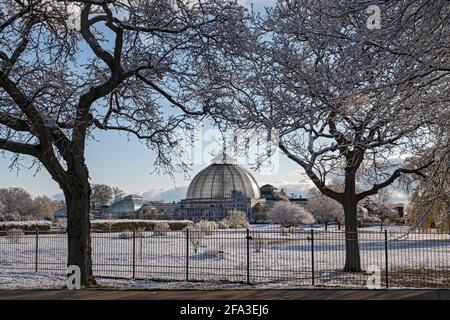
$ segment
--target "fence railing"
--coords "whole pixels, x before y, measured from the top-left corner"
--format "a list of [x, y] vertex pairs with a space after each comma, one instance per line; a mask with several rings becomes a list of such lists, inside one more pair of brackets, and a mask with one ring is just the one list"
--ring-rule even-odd
[[[92, 232], [93, 275], [100, 277], [192, 281], [222, 281], [254, 284], [265, 283], [285, 283], [290, 286], [389, 287], [450, 287], [450, 235], [446, 233], [409, 233], [394, 231], [358, 231], [361, 272], [344, 272], [346, 253], [345, 231], [333, 230], [287, 230], [262, 228], [250, 229], [203, 231], [192, 230], [172, 231], [158, 235], [150, 231], [139, 231], [116, 233]], [[67, 261], [67, 234], [59, 232], [28, 231], [24, 234], [16, 232], [0, 232], [0, 271], [65, 273]]]

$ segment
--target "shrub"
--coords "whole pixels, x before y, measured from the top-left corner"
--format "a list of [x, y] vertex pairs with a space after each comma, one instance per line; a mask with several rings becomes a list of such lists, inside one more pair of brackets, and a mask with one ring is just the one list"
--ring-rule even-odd
[[154, 229], [153, 227], [154, 235], [157, 236], [166, 236], [168, 231], [170, 230], [170, 227], [168, 223], [166, 222], [158, 222], [154, 224]]
[[170, 230], [174, 231], [178, 231], [182, 230], [186, 227], [190, 225], [193, 225], [193, 222], [188, 220], [177, 220], [173, 221], [167, 221], [170, 227]]
[[236, 210], [230, 210], [228, 213], [226, 218], [221, 221], [228, 226], [228, 228], [235, 229], [248, 228], [248, 222], [246, 213]]
[[224, 219], [217, 222], [217, 228], [220, 229], [229, 229], [229, 227], [228, 222]]
[[216, 223], [212, 221], [200, 220], [202, 221], [197, 222], [196, 224], [197, 228], [203, 232], [204, 232], [205, 235], [209, 236], [213, 234], [213, 233], [218, 227]]
[[281, 227], [287, 227], [296, 226], [299, 224], [309, 224], [314, 223], [314, 216], [305, 209], [297, 204], [286, 201], [281, 201], [274, 204], [272, 208], [269, 212], [269, 218], [273, 223], [277, 223], [281, 225]]
[[381, 219], [379, 217], [375, 216], [366, 216], [366, 217], [358, 219], [358, 223], [359, 225], [368, 224], [377, 224], [381, 223]]
[[25, 233], [34, 232], [37, 230], [42, 231], [50, 231], [50, 230], [52, 226], [52, 222], [48, 221], [40, 220], [38, 221], [8, 221], [0, 222], [0, 231], [7, 231], [13, 229], [19, 229], [25, 232]]
[[21, 219], [20, 215], [16, 214], [5, 214], [4, 216], [4, 220], [7, 221], [21, 221]]
[[[342, 205], [338, 202], [323, 194], [318, 190], [318, 189], [314, 188], [309, 191], [308, 197], [307, 208], [309, 212], [313, 215], [317, 223], [321, 223], [325, 224], [325, 228], [326, 230], [329, 222], [338, 221], [342, 221], [344, 214]], [[336, 189], [340, 189], [339, 187]]]
[[268, 214], [268, 210], [267, 205], [261, 203], [257, 203], [253, 209], [253, 218], [255, 223], [268, 221], [267, 220]]
[[167, 221], [161, 220], [150, 220], [128, 219], [119, 219], [117, 220], [95, 220], [91, 222], [91, 227], [93, 231], [117, 232], [129, 230], [137, 230], [141, 229], [143, 231], [153, 231], [156, 223], [164, 222], [167, 223], [172, 231], [182, 230], [188, 226], [193, 225], [193, 222], [188, 220], [171, 220]]
[[33, 219], [34, 218], [30, 215], [20, 215], [18, 220], [21, 221], [32, 221]]

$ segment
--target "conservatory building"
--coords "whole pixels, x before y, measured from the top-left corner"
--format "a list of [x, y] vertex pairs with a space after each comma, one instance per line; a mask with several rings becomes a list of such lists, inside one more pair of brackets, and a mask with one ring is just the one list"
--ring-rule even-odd
[[245, 212], [248, 216], [249, 220], [253, 218], [252, 214], [253, 208], [258, 202], [262, 202], [258, 185], [253, 176], [246, 170], [238, 165], [225, 154], [214, 160], [212, 164], [198, 173], [193, 179], [189, 185], [185, 199], [181, 200], [179, 212], [182, 219], [187, 219], [196, 221], [201, 219], [210, 220], [219, 220], [227, 216], [228, 211], [233, 209]]
[[120, 200], [114, 203], [109, 207], [102, 211], [101, 216], [103, 218], [115, 218], [115, 219], [119, 218], [121, 219], [126, 218], [130, 218], [132, 219], [137, 217], [138, 211], [143, 205], [143, 199], [141, 196], [132, 194], [127, 196]]

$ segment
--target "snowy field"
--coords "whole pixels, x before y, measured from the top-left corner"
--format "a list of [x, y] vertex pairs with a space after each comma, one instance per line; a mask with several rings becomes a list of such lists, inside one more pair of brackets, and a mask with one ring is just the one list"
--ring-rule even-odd
[[[296, 285], [290, 282], [268, 283], [257, 283], [249, 285], [238, 283], [227, 283], [199, 281], [163, 281], [140, 279], [133, 279], [111, 278], [97, 277], [96, 280], [99, 285], [104, 288], [119, 289], [125, 290], [132, 289], [138, 290], [147, 289], [184, 289], [191, 290], [214, 289], [266, 289], [305, 288], [305, 285]], [[0, 290], [5, 290], [12, 289], [16, 290], [27, 289], [64, 289], [66, 286], [66, 278], [63, 274], [51, 273], [19, 272], [0, 271]]]
[[[251, 226], [249, 241], [245, 230], [222, 230], [198, 237], [190, 231], [189, 240], [185, 231], [170, 232], [165, 236], [154, 236], [152, 232], [147, 232], [135, 239], [121, 239], [118, 233], [92, 233], [92, 241], [94, 274], [100, 279], [99, 283], [106, 286], [130, 288], [163, 287], [180, 288], [199, 287], [199, 281], [205, 281], [201, 286], [241, 287], [246, 283], [248, 275], [253, 287], [292, 287], [319, 286], [365, 287], [369, 273], [344, 273], [345, 249], [344, 233], [333, 228], [325, 232], [322, 227], [306, 228], [289, 233], [282, 233], [279, 228], [273, 226]], [[385, 234], [377, 226], [359, 232], [362, 270], [375, 270], [380, 274], [383, 287], [386, 280], [386, 252], [390, 287], [450, 287], [450, 235], [438, 233], [411, 233], [405, 237], [406, 228], [390, 227], [388, 231], [388, 241], [385, 243]], [[36, 240], [36, 235], [26, 235], [14, 239], [4, 236], [0, 237], [0, 288], [31, 288], [33, 282], [41, 287], [63, 287], [67, 251], [65, 234], [40, 234]], [[197, 251], [194, 244], [200, 238]], [[313, 233], [314, 241], [311, 241], [311, 228]]]

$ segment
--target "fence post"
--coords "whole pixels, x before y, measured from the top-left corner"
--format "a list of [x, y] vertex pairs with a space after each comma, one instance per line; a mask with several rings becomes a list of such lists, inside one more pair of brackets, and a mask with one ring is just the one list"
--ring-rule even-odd
[[38, 272], [38, 261], [39, 243], [39, 229], [36, 229], [35, 234], [35, 272]]
[[189, 281], [189, 228], [186, 228], [186, 281]]
[[250, 282], [250, 242], [251, 238], [249, 233], [249, 229], [247, 228], [246, 232], [247, 246], [247, 283], [249, 286]]
[[132, 269], [132, 278], [135, 279], [136, 263], [135, 264], [136, 256], [136, 232], [134, 228], [133, 230], [133, 246], [132, 253], [133, 255], [132, 260], [133, 264]]
[[389, 276], [388, 269], [388, 232], [386, 228], [385, 231], [385, 270], [386, 284], [386, 288], [389, 288], [389, 279], [388, 274]]
[[312, 263], [311, 261], [312, 273], [312, 286], [315, 286], [315, 276], [314, 263], [315, 265], [314, 258], [314, 229], [311, 229], [311, 255]]

